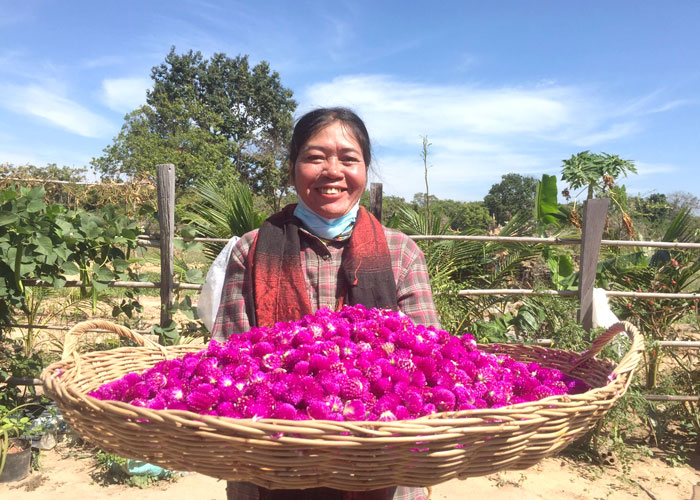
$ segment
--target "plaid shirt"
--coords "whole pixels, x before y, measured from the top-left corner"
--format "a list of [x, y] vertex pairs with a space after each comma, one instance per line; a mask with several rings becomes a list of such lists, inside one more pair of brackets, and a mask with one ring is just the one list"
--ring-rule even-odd
[[[439, 320], [435, 311], [429, 277], [423, 253], [413, 241], [401, 232], [384, 227], [397, 289], [397, 302], [400, 309], [416, 323], [439, 326]], [[250, 319], [253, 315], [252, 291], [247, 272], [247, 256], [257, 231], [253, 231], [241, 237], [232, 250], [216, 321], [213, 330], [212, 338], [222, 341], [232, 334], [248, 331], [251, 327]], [[347, 241], [323, 241], [303, 230], [300, 240], [302, 256], [301, 260], [311, 306], [314, 311], [322, 307], [336, 309], [340, 292], [343, 288], [344, 278], [340, 270], [343, 249]]]
[[[423, 253], [413, 241], [401, 232], [384, 227], [397, 291], [397, 302], [400, 309], [416, 323], [440, 327], [433, 301], [429, 277]], [[251, 327], [250, 319], [253, 311], [252, 295], [247, 270], [248, 253], [258, 230], [245, 234], [233, 248], [227, 270], [224, 288], [213, 332], [212, 338], [223, 342], [231, 334], [247, 332]], [[344, 282], [344, 275], [340, 271], [343, 249], [347, 241], [324, 241], [303, 230], [300, 240], [302, 257], [302, 272], [305, 277], [310, 303], [314, 311], [322, 307], [336, 308]], [[227, 500], [258, 500], [258, 490], [255, 484], [243, 482], [227, 482]], [[425, 500], [427, 496], [424, 489], [398, 486], [393, 500]]]

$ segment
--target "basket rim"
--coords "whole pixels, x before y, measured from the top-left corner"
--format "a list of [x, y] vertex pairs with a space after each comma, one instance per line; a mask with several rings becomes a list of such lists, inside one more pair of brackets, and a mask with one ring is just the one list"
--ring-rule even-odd
[[[520, 410], [525, 413], [557, 407], [587, 406], [592, 402], [591, 397], [626, 384], [620, 377], [608, 378], [606, 385], [594, 387], [583, 393], [548, 396], [539, 400], [508, 405], [502, 407], [439, 412], [413, 419], [389, 421], [373, 421], [369, 420], [353, 421], [313, 420], [313, 422], [335, 425], [348, 425], [354, 426], [377, 425], [385, 426], [390, 423], [401, 425], [434, 421], [439, 421], [446, 425], [452, 421], [463, 423], [465, 419], [489, 416], [507, 415]], [[53, 395], [53, 385], [63, 386], [64, 390], [72, 396], [84, 401], [92, 406], [97, 402], [101, 406], [119, 411], [130, 410], [140, 414], [139, 418], [147, 417], [152, 411], [157, 415], [166, 414], [203, 421], [222, 419], [229, 421], [254, 423], [259, 427], [268, 424], [276, 429], [281, 425], [296, 427], [309, 421], [297, 421], [268, 418], [261, 419], [251, 418], [233, 418], [221, 416], [205, 415], [186, 410], [161, 409], [157, 410], [139, 407], [123, 402], [111, 400], [100, 400], [88, 395], [88, 391], [78, 390], [72, 383], [63, 384], [59, 375], [75, 367], [76, 363], [74, 358], [52, 363], [41, 372], [40, 379]], [[102, 358], [128, 353], [164, 355], [163, 359], [168, 359], [167, 354], [180, 350], [178, 355], [201, 350], [199, 345], [164, 346], [125, 346], [103, 351], [92, 351], [78, 356], [83, 361], [98, 361]], [[499, 344], [478, 344], [479, 349], [484, 348], [490, 351], [496, 350], [501, 346], [510, 346], [535, 349], [539, 352], [558, 354], [562, 353], [581, 357], [585, 354], [571, 350], [524, 344], [497, 343]], [[598, 358], [592, 357], [585, 361], [602, 369], [612, 370], [617, 366], [610, 358]]]

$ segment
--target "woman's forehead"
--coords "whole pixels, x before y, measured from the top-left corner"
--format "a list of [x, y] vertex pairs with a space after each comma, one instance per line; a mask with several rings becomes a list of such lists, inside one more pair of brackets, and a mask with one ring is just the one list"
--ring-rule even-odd
[[318, 149], [325, 149], [330, 146], [344, 150], [348, 150], [361, 151], [362, 149], [351, 128], [347, 126], [341, 121], [334, 121], [315, 132], [302, 146], [301, 150]]

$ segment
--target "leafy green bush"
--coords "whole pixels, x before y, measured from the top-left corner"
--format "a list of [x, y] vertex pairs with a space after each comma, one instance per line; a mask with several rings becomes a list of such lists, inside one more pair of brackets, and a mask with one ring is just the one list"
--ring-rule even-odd
[[[25, 286], [26, 280], [36, 280], [47, 283], [57, 289], [63, 288], [70, 277], [77, 276], [83, 285], [82, 292], [84, 296], [92, 296], [94, 309], [98, 292], [105, 290], [109, 281], [115, 280], [136, 279], [129, 270], [129, 257], [137, 247], [136, 240], [139, 230], [137, 224], [113, 207], [109, 207], [90, 213], [80, 210], [68, 210], [61, 205], [46, 203], [44, 189], [40, 187], [9, 189], [0, 192], [0, 324], [9, 324], [18, 311], [26, 315], [30, 314]], [[135, 307], [133, 291], [129, 301], [123, 301], [118, 312], [131, 313]]]

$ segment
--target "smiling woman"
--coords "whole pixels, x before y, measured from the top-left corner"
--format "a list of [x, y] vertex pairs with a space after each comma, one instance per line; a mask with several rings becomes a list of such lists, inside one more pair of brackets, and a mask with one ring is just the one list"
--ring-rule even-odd
[[[362, 120], [352, 111], [342, 108], [323, 108], [305, 114], [296, 124], [290, 147], [290, 180], [296, 188], [299, 198], [298, 205], [290, 205], [266, 220], [262, 227], [243, 236], [233, 247], [227, 269], [222, 298], [212, 333], [215, 340], [222, 341], [231, 335], [247, 331], [254, 326], [271, 326], [280, 321], [295, 321], [322, 308], [339, 309], [345, 304], [400, 310], [418, 324], [439, 327], [424, 256], [415, 243], [404, 234], [383, 226], [358, 203], [366, 184], [371, 157], [369, 136]], [[249, 483], [228, 483], [228, 499], [383, 499], [419, 500], [425, 498], [423, 489], [395, 487], [361, 493], [319, 488], [308, 490], [268, 490]]]
[[322, 217], [330, 219], [342, 217], [356, 206], [366, 186], [367, 170], [359, 143], [341, 122], [334, 122], [315, 133], [303, 147], [295, 162], [291, 167], [291, 176], [299, 197], [309, 209]]
[[331, 219], [342, 217], [352, 210], [358, 202], [366, 186], [368, 168], [371, 161], [371, 152], [369, 136], [363, 123], [355, 113], [343, 108], [331, 108], [312, 111], [301, 118], [295, 128], [290, 149], [290, 177], [302, 202], [312, 211], [322, 217]]

